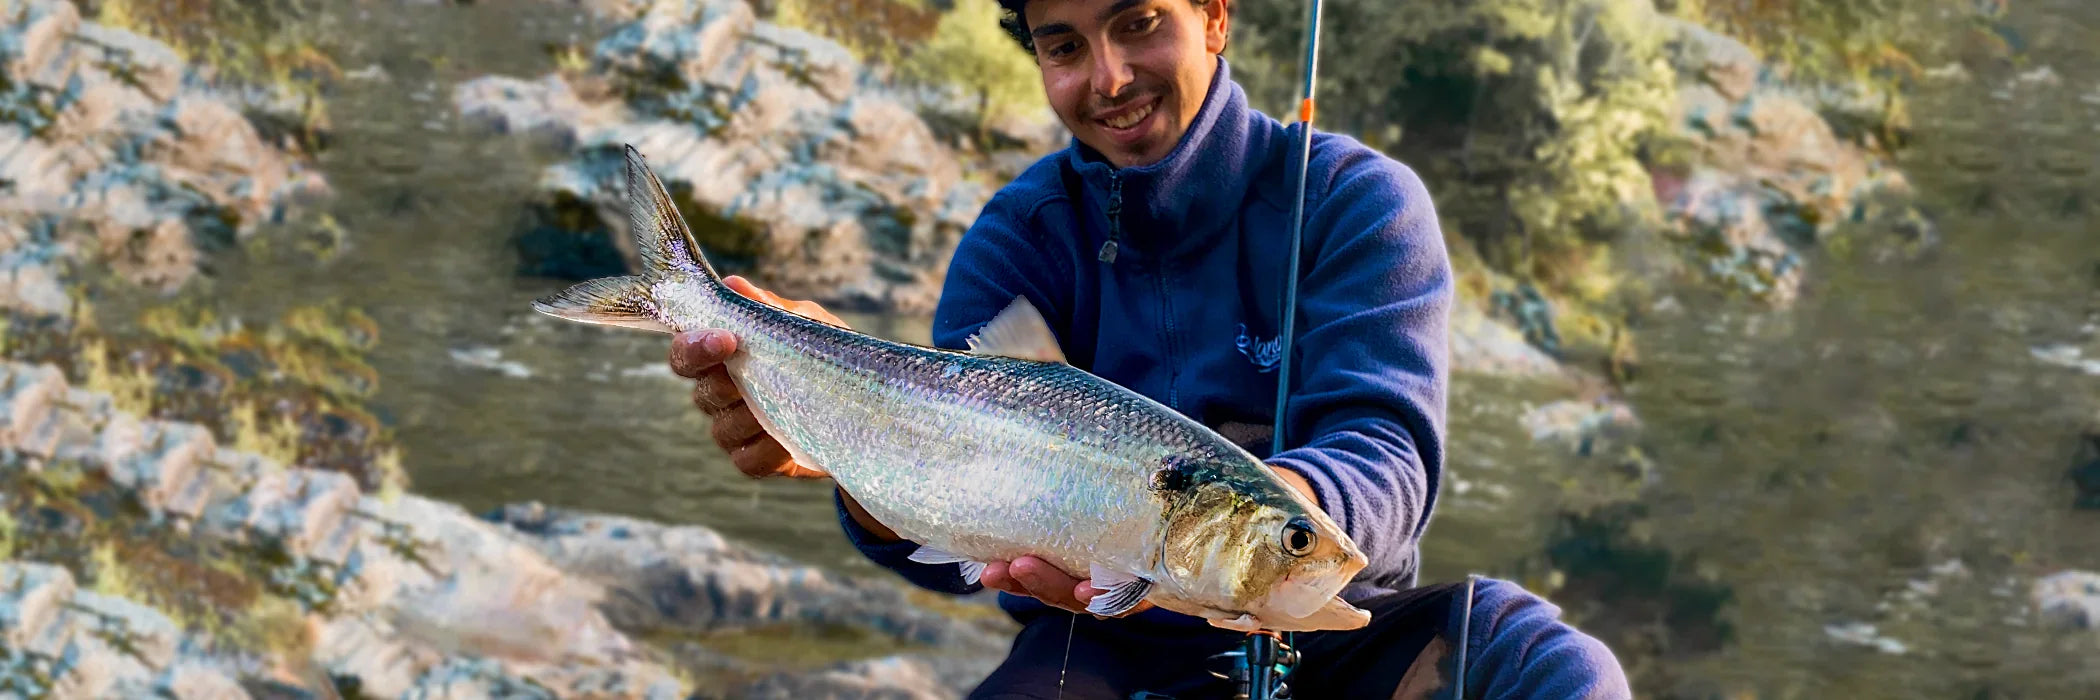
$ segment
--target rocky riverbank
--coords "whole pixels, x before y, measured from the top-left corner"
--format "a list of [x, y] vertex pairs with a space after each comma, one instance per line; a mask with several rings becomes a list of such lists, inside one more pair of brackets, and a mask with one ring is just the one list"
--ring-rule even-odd
[[[55, 367], [10, 363], [0, 369], [0, 551], [0, 638], [7, 641], [9, 665], [0, 684], [33, 696], [94, 697], [165, 692], [177, 697], [216, 698], [299, 690], [385, 697], [476, 697], [512, 693], [544, 697], [856, 697], [879, 690], [919, 697], [954, 695], [988, 671], [1003, 649], [1004, 620], [975, 601], [934, 601], [890, 583], [850, 579], [731, 545], [712, 531], [516, 505], [483, 517], [411, 494], [368, 494], [342, 473], [292, 467], [228, 446], [196, 424], [146, 419], [115, 409], [112, 397], [72, 386]], [[831, 654], [858, 657], [856, 661], [794, 659], [795, 630], [832, 629]], [[738, 640], [782, 628], [790, 631], [773, 645]]]
[[326, 193], [325, 180], [270, 140], [243, 113], [248, 107], [239, 97], [212, 87], [165, 45], [130, 32], [83, 20], [75, 4], [61, 0], [8, 0], [0, 5], [0, 47], [0, 147], [0, 304], [8, 308], [62, 315], [70, 310], [63, 280], [71, 274], [50, 265], [109, 272], [129, 282], [162, 292], [176, 290], [197, 273], [201, 250], [230, 244], [283, 217], [286, 207]]
[[578, 154], [544, 175], [541, 226], [520, 236], [525, 273], [567, 278], [588, 278], [630, 269], [633, 258], [619, 202], [621, 147], [631, 143], [646, 153], [702, 242], [722, 265], [793, 297], [814, 298], [844, 310], [930, 311], [952, 249], [992, 190], [964, 169], [973, 158], [942, 137], [913, 108], [913, 102], [836, 43], [759, 19], [744, 0], [665, 0], [649, 4], [579, 55], [575, 69], [530, 79], [493, 75], [457, 86], [453, 98], [462, 115], [501, 131], [548, 138]]

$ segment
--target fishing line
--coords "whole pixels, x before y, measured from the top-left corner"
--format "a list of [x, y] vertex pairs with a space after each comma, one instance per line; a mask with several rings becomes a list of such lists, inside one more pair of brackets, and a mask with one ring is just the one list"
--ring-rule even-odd
[[1061, 700], [1064, 692], [1066, 677], [1069, 666], [1070, 652], [1073, 639], [1076, 629], [1077, 613], [1072, 613], [1069, 619], [1067, 641], [1065, 648], [1063, 664], [1061, 664], [1058, 697]]

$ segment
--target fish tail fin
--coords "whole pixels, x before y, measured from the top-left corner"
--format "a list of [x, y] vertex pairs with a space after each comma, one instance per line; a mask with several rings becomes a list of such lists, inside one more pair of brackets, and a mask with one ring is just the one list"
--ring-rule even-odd
[[638, 276], [624, 276], [597, 279], [577, 284], [557, 294], [533, 301], [534, 310], [556, 317], [587, 323], [616, 326], [666, 333], [674, 331], [657, 318], [655, 301], [650, 292], [648, 279]]
[[627, 198], [630, 235], [634, 237], [642, 264], [642, 276], [651, 279], [671, 274], [682, 273], [704, 280], [710, 287], [726, 291], [720, 276], [706, 259], [691, 231], [657, 176], [647, 167], [644, 157], [630, 144], [625, 147]]
[[629, 230], [637, 245], [642, 269], [638, 275], [605, 278], [579, 283], [560, 293], [534, 301], [533, 308], [541, 313], [579, 322], [632, 328], [667, 333], [675, 332], [657, 313], [659, 306], [652, 293], [655, 283], [668, 277], [685, 277], [722, 294], [731, 293], [706, 258], [661, 181], [647, 166], [644, 158], [631, 144], [624, 149]]

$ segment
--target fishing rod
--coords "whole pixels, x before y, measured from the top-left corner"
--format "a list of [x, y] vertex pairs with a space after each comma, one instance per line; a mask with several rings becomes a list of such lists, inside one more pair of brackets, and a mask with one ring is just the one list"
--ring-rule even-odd
[[[1309, 0], [1305, 33], [1305, 50], [1298, 120], [1299, 127], [1296, 178], [1290, 230], [1290, 251], [1285, 278], [1286, 286], [1282, 307], [1281, 352], [1278, 362], [1278, 386], [1273, 422], [1271, 456], [1284, 451], [1287, 400], [1289, 395], [1304, 220], [1304, 213], [1315, 108], [1322, 0]], [[1231, 678], [1239, 687], [1237, 698], [1247, 700], [1273, 700], [1290, 697], [1285, 681], [1299, 660], [1299, 653], [1274, 632], [1257, 631], [1247, 635], [1241, 649], [1220, 656], [1237, 657]]]

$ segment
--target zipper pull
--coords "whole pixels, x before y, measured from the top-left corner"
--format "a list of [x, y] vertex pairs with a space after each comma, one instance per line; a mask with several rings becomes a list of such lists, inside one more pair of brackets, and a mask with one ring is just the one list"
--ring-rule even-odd
[[1122, 205], [1121, 183], [1119, 173], [1112, 172], [1107, 208], [1110, 227], [1109, 237], [1097, 253], [1097, 260], [1102, 263], [1113, 265], [1119, 248], [1120, 226], [1120, 217]]

